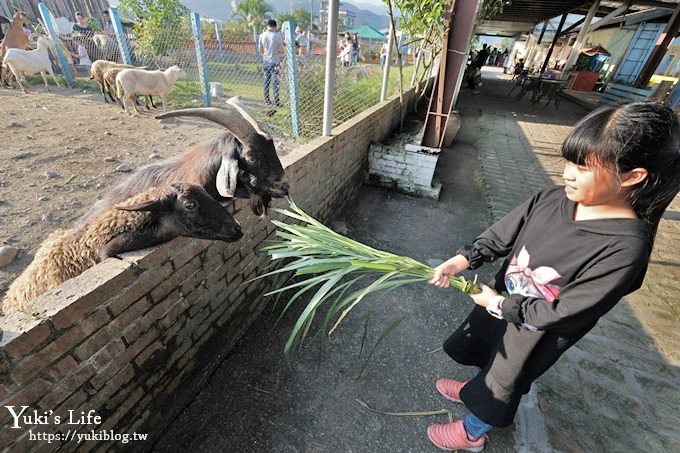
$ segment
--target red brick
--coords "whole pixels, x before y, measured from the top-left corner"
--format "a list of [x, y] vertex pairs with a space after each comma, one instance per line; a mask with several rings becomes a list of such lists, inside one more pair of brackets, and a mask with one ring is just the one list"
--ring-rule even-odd
[[51, 330], [49, 322], [42, 322], [26, 332], [24, 332], [19, 336], [4, 346], [4, 349], [9, 355], [12, 360], [17, 361], [25, 355], [35, 350], [43, 344], [50, 336]]
[[135, 321], [126, 328], [123, 332], [123, 338], [127, 344], [131, 344], [135, 342], [143, 333], [148, 331], [152, 326], [154, 321], [146, 316]]
[[57, 384], [53, 386], [47, 394], [40, 400], [39, 407], [50, 408], [55, 408], [60, 403], [67, 398], [91, 377], [95, 374], [95, 370], [93, 366], [89, 364], [83, 364], [83, 365]]
[[205, 342], [209, 340], [214, 333], [216, 328], [212, 326], [208, 322], [199, 327], [196, 331], [193, 336], [194, 340], [194, 345], [200, 348]]
[[[31, 406], [36, 406], [36, 404], [40, 399], [53, 385], [53, 384], [46, 380], [38, 377], [21, 389], [11, 395], [7, 400], [3, 402], [3, 406], [11, 405], [18, 406], [26, 405]], [[1, 413], [5, 411], [0, 411]]]
[[143, 314], [149, 310], [152, 306], [149, 300], [145, 297], [137, 301], [126, 310], [120, 314], [111, 322], [105, 328], [108, 337], [117, 336], [135, 320], [140, 318]]
[[168, 262], [159, 267], [148, 270], [142, 273], [133, 284], [128, 287], [116, 298], [110, 303], [110, 308], [115, 317], [127, 308], [131, 304], [135, 302], [151, 291], [154, 288], [166, 280], [173, 272], [172, 264]]
[[178, 281], [175, 274], [173, 275], [157, 286], [150, 292], [151, 299], [155, 302], [164, 299], [169, 293], [176, 289]]
[[135, 358], [135, 362], [137, 366], [142, 367], [152, 354], [157, 351], [163, 347], [161, 342], [157, 340], [151, 344], [145, 349]]
[[11, 379], [18, 384], [22, 384], [27, 380], [39, 373], [68, 352], [75, 346], [87, 338], [90, 334], [109, 322], [109, 316], [105, 309], [100, 309], [95, 312], [57, 337], [50, 343], [39, 351], [27, 357], [16, 365], [10, 373]]
[[[61, 404], [54, 412], [53, 416], [59, 416], [62, 421], [68, 420], [68, 410], [78, 410], [84, 402], [88, 400], [88, 395], [83, 390], [79, 390], [74, 393]], [[86, 411], [92, 409], [98, 411], [99, 407], [87, 407]], [[41, 408], [45, 410], [48, 410], [48, 408]], [[88, 403], [87, 406], [91, 406]]]
[[172, 260], [175, 266], [175, 270], [180, 268], [203, 252], [203, 251], [207, 249], [209, 242], [195, 239], [188, 243], [187, 246], [177, 252], [173, 255]]
[[[129, 363], [120, 361], [116, 361], [108, 366], [104, 372], [101, 372], [92, 377], [89, 382], [94, 388], [100, 391], [96, 396], [104, 395], [107, 398], [114, 393], [134, 377], [134, 367]], [[119, 369], [116, 368], [121, 365], [123, 366]], [[106, 390], [101, 389], [106, 388]]]
[[165, 343], [177, 335], [179, 331], [185, 327], [185, 322], [186, 318], [180, 318], [171, 326], [167, 329], [162, 331], [161, 334], [162, 341]]
[[177, 319], [185, 313], [190, 307], [185, 298], [181, 298], [175, 303], [159, 321], [159, 325], [163, 328], [167, 329], [171, 326], [176, 323]]
[[151, 327], [153, 328], [148, 332], [138, 339], [131, 345], [117, 358], [116, 362], [121, 363], [126, 363], [130, 362], [147, 346], [155, 339], [158, 338], [158, 333], [155, 327]]
[[49, 373], [57, 382], [72, 372], [78, 366], [78, 362], [70, 355], [68, 355], [63, 358], [57, 362], [50, 368]]
[[144, 391], [140, 388], [130, 394], [130, 395], [106, 421], [101, 425], [101, 429], [111, 429], [115, 427], [119, 430], [123, 430], [125, 428], [117, 425], [118, 421], [129, 412], [140, 399], [143, 395]]
[[125, 345], [121, 339], [115, 338], [93, 356], [90, 360], [94, 368], [98, 371], [102, 369], [107, 365], [120, 353], [125, 349]]
[[150, 311], [145, 314], [143, 319], [144, 319], [148, 322], [154, 322], [163, 317], [170, 309], [172, 307], [183, 299], [178, 289], [168, 294], [166, 297], [155, 304]]
[[62, 330], [79, 322], [107, 301], [120, 293], [121, 289], [133, 282], [136, 276], [132, 268], [129, 268], [117, 274], [90, 292], [81, 296], [67, 307], [61, 310], [52, 317], [52, 322], [58, 330]]

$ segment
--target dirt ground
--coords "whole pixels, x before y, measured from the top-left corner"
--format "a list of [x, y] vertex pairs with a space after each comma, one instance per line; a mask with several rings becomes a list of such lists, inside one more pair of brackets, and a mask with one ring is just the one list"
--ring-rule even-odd
[[18, 90], [0, 89], [0, 216], [0, 244], [18, 248], [17, 257], [12, 263], [0, 269], [0, 300], [13, 279], [29, 264], [39, 244], [54, 230], [61, 227], [69, 227], [109, 188], [131, 174], [124, 170], [133, 170], [153, 160], [174, 155], [194, 144], [221, 133], [222, 127], [197, 119], [174, 119], [159, 121], [150, 113], [134, 117], [121, 112], [118, 107], [104, 102], [99, 92], [79, 89], [45, 92], [43, 87], [32, 87], [30, 93], [24, 95]]

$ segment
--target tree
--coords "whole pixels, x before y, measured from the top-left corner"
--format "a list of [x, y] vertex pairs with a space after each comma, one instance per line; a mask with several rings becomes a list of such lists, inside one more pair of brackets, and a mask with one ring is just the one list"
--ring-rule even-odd
[[273, 7], [263, 0], [241, 0], [232, 15], [240, 16], [246, 20], [249, 26], [255, 25], [259, 26], [263, 24], [265, 14], [269, 12], [273, 12]]
[[293, 20], [296, 24], [301, 30], [308, 30], [310, 23], [310, 12], [304, 8], [300, 7], [302, 8], [298, 8], [292, 12], [286, 12], [282, 13], [277, 16], [277, 20], [282, 23], [288, 20]]
[[119, 6], [122, 11], [137, 18], [134, 27], [136, 38], [136, 50], [137, 55], [156, 57], [167, 54], [168, 50], [182, 49], [186, 42], [191, 39], [191, 32], [188, 19], [189, 9], [181, 4], [180, 0], [121, 0]]

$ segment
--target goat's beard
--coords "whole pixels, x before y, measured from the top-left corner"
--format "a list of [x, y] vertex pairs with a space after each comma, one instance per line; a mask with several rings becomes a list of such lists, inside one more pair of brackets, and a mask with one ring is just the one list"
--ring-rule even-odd
[[257, 215], [263, 218], [267, 215], [270, 202], [271, 202], [271, 196], [267, 193], [262, 194], [256, 193], [252, 193], [250, 196], [250, 206], [252, 211]]

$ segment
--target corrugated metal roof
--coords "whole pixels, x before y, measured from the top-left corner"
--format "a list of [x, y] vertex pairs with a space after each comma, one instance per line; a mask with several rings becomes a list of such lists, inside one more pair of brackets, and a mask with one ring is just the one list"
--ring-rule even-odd
[[[588, 1], [580, 0], [510, 0], [498, 13], [481, 22], [478, 30], [479, 34], [511, 35], [521, 32], [527, 32], [535, 25], [559, 16], [567, 12], [585, 15], [592, 4], [593, 0]], [[680, 0], [633, 0], [629, 8], [629, 12], [643, 11], [647, 9], [660, 7], [673, 9], [679, 4]], [[620, 6], [625, 5], [627, 1], [601, 1], [598, 10], [597, 16], [602, 17]]]

